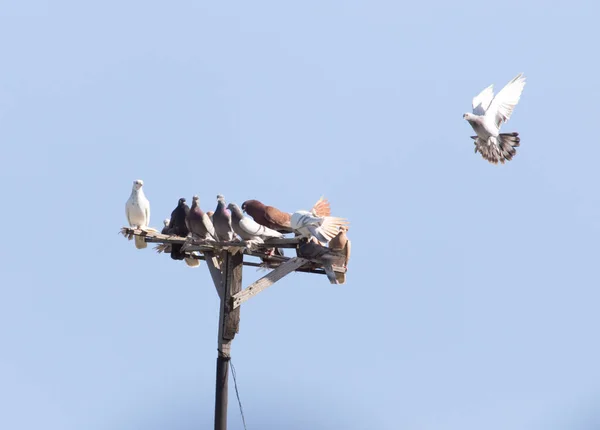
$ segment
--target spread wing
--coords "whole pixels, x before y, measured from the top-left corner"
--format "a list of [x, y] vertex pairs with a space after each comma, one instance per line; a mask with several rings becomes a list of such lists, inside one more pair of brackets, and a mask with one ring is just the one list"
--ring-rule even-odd
[[521, 73], [511, 81], [495, 96], [485, 114], [492, 116], [497, 127], [508, 120], [511, 116], [513, 111], [519, 100], [525, 85], [525, 78], [522, 73]]
[[315, 215], [320, 217], [325, 216], [330, 216], [331, 214], [330, 205], [327, 199], [324, 199], [322, 196], [314, 205], [311, 212]]
[[475, 97], [473, 99], [472, 103], [473, 113], [477, 115], [484, 115], [486, 111], [490, 105], [494, 97], [493, 88], [493, 84], [486, 88], [479, 94]]
[[265, 218], [268, 222], [278, 226], [278, 227], [285, 228], [285, 227], [290, 228], [290, 214], [282, 212], [276, 208], [271, 206], [267, 206], [265, 212]]

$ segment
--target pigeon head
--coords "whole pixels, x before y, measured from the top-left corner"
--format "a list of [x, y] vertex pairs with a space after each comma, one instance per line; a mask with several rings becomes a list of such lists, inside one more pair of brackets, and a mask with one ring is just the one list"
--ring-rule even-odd
[[186, 203], [186, 199], [184, 198], [180, 198], [178, 202], [179, 207], [180, 206], [182, 206]]
[[463, 119], [464, 119], [468, 121], [472, 120], [474, 119], [472, 114], [470, 113], [466, 113], [463, 115]]
[[170, 220], [168, 217], [166, 220], [165, 218], [163, 222], [164, 226], [168, 226], [170, 222]]
[[192, 201], [192, 208], [199, 208], [199, 197], [198, 195], [194, 195]]
[[266, 205], [257, 200], [248, 200], [244, 202], [243, 201], [242, 208], [241, 206], [242, 211], [249, 213], [248, 211], [252, 212], [256, 209], [262, 208]]
[[222, 201], [220, 200], [224, 201], [224, 196], [220, 194], [218, 195], [217, 196], [217, 201]]
[[138, 190], [142, 188], [143, 184], [143, 180], [139, 179], [133, 182], [133, 188], [134, 190]]
[[243, 218], [243, 216], [242, 212], [238, 206], [234, 203], [229, 203], [227, 207], [231, 212], [233, 214], [240, 218]]

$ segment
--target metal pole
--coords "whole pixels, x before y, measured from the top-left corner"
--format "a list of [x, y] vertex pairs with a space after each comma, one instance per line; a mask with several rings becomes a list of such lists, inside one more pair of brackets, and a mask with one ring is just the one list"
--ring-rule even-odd
[[228, 395], [228, 386], [229, 358], [222, 355], [220, 351], [217, 359], [216, 378], [215, 414], [215, 430], [227, 430], [227, 417]]

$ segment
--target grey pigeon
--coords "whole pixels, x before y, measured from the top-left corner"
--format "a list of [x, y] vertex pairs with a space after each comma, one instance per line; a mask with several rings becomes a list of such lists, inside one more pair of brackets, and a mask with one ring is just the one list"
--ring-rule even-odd
[[[135, 180], [133, 183], [132, 191], [130, 196], [126, 203], [126, 216], [130, 227], [143, 230], [148, 228], [150, 220], [150, 204], [143, 191], [143, 180]], [[143, 237], [135, 236], [135, 247], [138, 249], [142, 249], [148, 247]]]
[[339, 232], [341, 227], [345, 226], [349, 223], [343, 218], [328, 216], [316, 216], [313, 212], [309, 212], [304, 210], [300, 210], [292, 214], [291, 219], [291, 226], [296, 233], [306, 238], [311, 238], [313, 237], [323, 244], [328, 242], [336, 236]]
[[199, 196], [195, 195], [193, 199], [192, 205], [186, 219], [186, 223], [190, 232], [195, 236], [203, 240], [216, 240], [216, 234], [212, 223], [208, 215], [202, 211], [199, 205]]
[[[182, 237], [185, 237], [190, 233], [186, 224], [186, 218], [190, 210], [187, 204], [185, 198], [180, 198], [177, 207], [173, 210], [171, 214], [169, 226], [165, 234], [174, 235]], [[184, 260], [185, 254], [181, 252], [182, 244], [172, 244], [171, 249], [171, 258], [175, 260]]]
[[163, 228], [161, 231], [161, 234], [168, 235], [169, 233], [169, 229], [170, 219], [168, 218], [166, 218], [163, 222], [164, 227]]
[[234, 240], [234, 231], [232, 227], [232, 220], [230, 211], [226, 208], [225, 203], [225, 198], [221, 195], [217, 195], [217, 201], [218, 203], [212, 218], [212, 220], [217, 237], [219, 241], [225, 242], [229, 242]]
[[259, 224], [252, 219], [245, 216], [240, 208], [234, 203], [230, 203], [227, 207], [231, 212], [233, 230], [245, 241], [252, 241], [262, 243], [265, 239], [274, 238], [281, 238], [285, 235], [274, 230]]
[[507, 133], [500, 133], [500, 128], [503, 123], [509, 120], [515, 107], [519, 101], [525, 85], [525, 78], [522, 73], [510, 81], [494, 98], [493, 84], [486, 88], [472, 100], [473, 113], [464, 113], [463, 118], [467, 120], [478, 136], [471, 136], [475, 141], [475, 152], [480, 152], [483, 158], [492, 164], [503, 163], [511, 160], [516, 154], [515, 148], [520, 146], [520, 139], [517, 132]]

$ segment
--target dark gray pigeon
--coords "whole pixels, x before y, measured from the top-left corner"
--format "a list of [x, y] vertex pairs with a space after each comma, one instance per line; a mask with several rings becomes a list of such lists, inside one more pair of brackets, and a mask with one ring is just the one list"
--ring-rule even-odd
[[186, 224], [190, 232], [195, 236], [203, 240], [216, 240], [216, 234], [212, 223], [208, 215], [202, 211], [199, 205], [199, 196], [195, 195], [193, 199], [192, 205], [186, 219]]
[[234, 231], [232, 227], [232, 219], [230, 211], [226, 208], [225, 203], [225, 198], [221, 195], [217, 195], [217, 201], [218, 203], [212, 218], [213, 223], [216, 235], [219, 241], [225, 242], [229, 242], [234, 240]]
[[[161, 234], [167, 235], [171, 234], [169, 233], [169, 229], [170, 219], [168, 218], [163, 221], [164, 225], [163, 230], [162, 228]], [[169, 246], [166, 246], [163, 252], [165, 253], [169, 253], [170, 254], [172, 250], [172, 245], [167, 245]]]
[[[167, 232], [163, 234], [175, 235], [178, 236], [185, 237], [190, 233], [186, 224], [186, 217], [190, 211], [185, 198], [180, 198], [178, 202], [178, 206], [172, 211], [169, 226], [165, 229], [162, 230]], [[185, 258], [185, 254], [181, 252], [182, 244], [173, 244], [171, 248], [171, 258], [175, 260], [182, 260]]]

